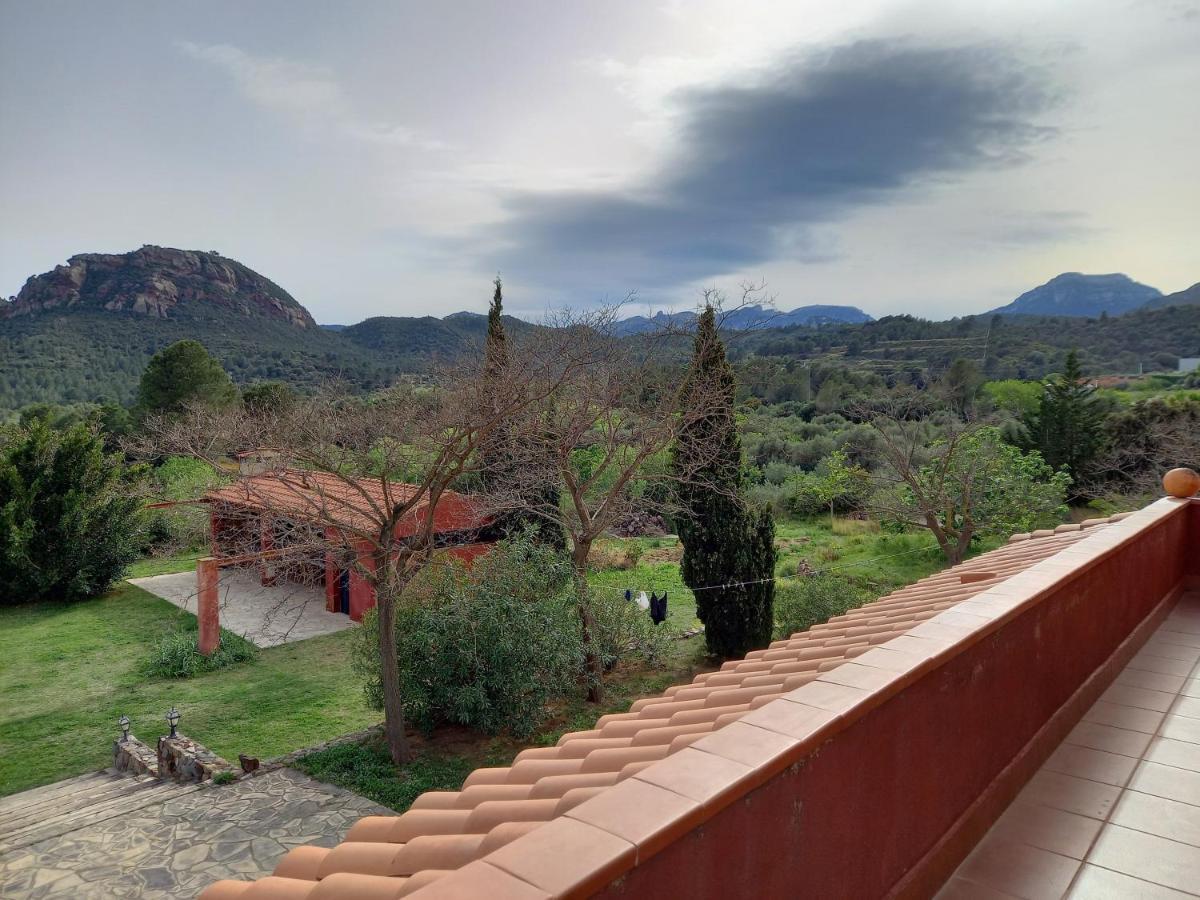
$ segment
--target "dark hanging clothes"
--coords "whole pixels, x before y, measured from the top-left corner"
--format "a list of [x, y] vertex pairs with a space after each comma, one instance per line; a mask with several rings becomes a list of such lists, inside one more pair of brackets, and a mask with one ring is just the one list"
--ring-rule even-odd
[[665, 591], [661, 598], [653, 597], [651, 603], [650, 612], [652, 620], [656, 626], [660, 624], [667, 618], [667, 594]]
[[633, 599], [632, 589], [626, 589], [624, 595], [626, 602], [631, 602]]

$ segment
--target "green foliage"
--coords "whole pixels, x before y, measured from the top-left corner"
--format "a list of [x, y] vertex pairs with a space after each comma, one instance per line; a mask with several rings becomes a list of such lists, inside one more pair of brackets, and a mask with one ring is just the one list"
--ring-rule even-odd
[[982, 536], [1012, 534], [1063, 521], [1066, 516], [1065, 495], [1070, 483], [1069, 474], [1052, 470], [1036, 451], [1026, 453], [1004, 442], [997, 427], [986, 427], [934, 443], [930, 462], [911, 472], [912, 483], [901, 483], [886, 493], [881, 502], [892, 520], [925, 527], [931, 517], [935, 523], [934, 532], [951, 562], [959, 562], [972, 540]]
[[198, 632], [193, 628], [173, 631], [163, 635], [144, 662], [142, 670], [147, 677], [170, 678], [190, 678], [254, 659], [258, 651], [253, 644], [235, 633], [222, 629], [220, 644], [217, 650], [207, 657], [200, 654], [198, 647]]
[[[572, 594], [569, 567], [561, 555], [524, 537], [499, 543], [469, 569], [450, 558], [429, 567], [414, 580], [397, 603], [395, 631], [401, 690], [408, 719], [427, 732], [440, 723], [455, 723], [490, 733], [506, 730], [526, 736], [544, 719], [548, 702], [566, 694], [577, 684], [582, 664], [582, 640]], [[373, 704], [382, 705], [378, 652], [377, 617], [369, 613], [361, 630], [357, 668], [366, 677], [368, 697]]]
[[1036, 382], [1011, 379], [995, 381], [989, 381], [982, 386], [983, 393], [997, 409], [1017, 418], [1023, 419], [1035, 413], [1039, 405], [1044, 386]]
[[705, 624], [706, 645], [712, 654], [733, 658], [769, 643], [772, 624], [773, 579], [776, 556], [774, 546], [774, 522], [768, 510], [750, 511], [744, 502], [741, 443], [733, 410], [735, 376], [717, 332], [713, 307], [707, 306], [700, 317], [695, 337], [692, 363], [681, 397], [684, 408], [699, 413], [690, 416], [673, 449], [672, 463], [679, 478], [678, 496], [685, 512], [677, 518], [677, 528], [684, 550], [681, 566], [682, 579], [695, 593], [698, 618]]
[[198, 341], [183, 340], [169, 346], [152, 357], [140, 381], [135, 408], [139, 416], [180, 413], [189, 403], [199, 402], [221, 408], [237, 402], [238, 394], [228, 374]]
[[812, 575], [782, 579], [776, 589], [775, 612], [775, 638], [785, 638], [854, 609], [870, 599], [870, 594], [847, 579], [831, 573], [818, 573]]
[[212, 781], [213, 785], [222, 786], [232, 784], [237, 781], [237, 777], [236, 773], [230, 770], [224, 770], [214, 774]]
[[277, 381], [265, 381], [252, 384], [243, 389], [241, 393], [242, 405], [249, 411], [258, 413], [279, 412], [285, 411], [293, 405], [297, 398], [296, 391], [288, 384]]
[[871, 478], [866, 469], [850, 462], [846, 452], [836, 449], [825, 458], [813, 472], [799, 472], [790, 476], [785, 484], [787, 509], [792, 513], [801, 516], [810, 516], [825, 512], [850, 512], [862, 509], [871, 494]]
[[106, 455], [100, 438], [86, 425], [78, 424], [61, 433], [53, 430], [39, 418], [0, 447], [0, 604], [15, 604], [49, 598], [75, 601], [105, 592], [139, 553], [138, 501], [130, 488], [139, 471], [126, 469], [117, 455]]
[[[207, 506], [181, 505], [145, 511], [146, 535], [149, 546], [157, 553], [178, 553], [201, 548], [206, 545], [209, 514]], [[170, 457], [150, 472], [152, 496], [161, 501], [184, 501], [198, 498], [224, 481], [208, 464], [191, 457]]]
[[1039, 452], [1047, 464], [1055, 470], [1062, 469], [1068, 473], [1077, 489], [1083, 484], [1102, 445], [1105, 410], [1093, 395], [1095, 388], [1084, 379], [1075, 350], [1068, 354], [1063, 374], [1047, 379], [1036, 409], [1025, 417], [1025, 426], [1028, 437], [1025, 447]]
[[666, 653], [672, 636], [666, 626], [656, 626], [645, 611], [615, 591], [603, 590], [590, 592], [587, 601], [595, 622], [597, 651], [605, 670], [609, 670], [621, 662], [641, 663], [650, 666], [658, 666]]

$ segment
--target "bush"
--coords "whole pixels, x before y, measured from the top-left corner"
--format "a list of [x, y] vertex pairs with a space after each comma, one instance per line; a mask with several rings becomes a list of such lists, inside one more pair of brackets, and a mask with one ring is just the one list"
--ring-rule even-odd
[[862, 605], [869, 598], [869, 594], [846, 579], [830, 573], [819, 573], [794, 580], [790, 579], [778, 581], [776, 588], [774, 613], [776, 638], [785, 638]]
[[[418, 576], [396, 603], [396, 638], [401, 690], [409, 721], [427, 732], [442, 723], [459, 724], [493, 734], [507, 730], [518, 736], [527, 736], [545, 719], [547, 703], [572, 691], [582, 670], [582, 640], [578, 617], [572, 597], [569, 565], [560, 554], [521, 537], [500, 542], [469, 569], [457, 560], [441, 559]], [[372, 610], [365, 619], [357, 643], [356, 668], [366, 677], [368, 701], [382, 708], [378, 650], [377, 617]]]
[[211, 655], [205, 658], [198, 650], [198, 633], [194, 630], [182, 630], [169, 633], [160, 639], [152, 656], [143, 663], [142, 671], [148, 677], [171, 678], [188, 678], [254, 659], [258, 650], [251, 642], [232, 632], [221, 629], [220, 647]]
[[133, 487], [140, 471], [125, 468], [117, 455], [106, 455], [101, 438], [82, 422], [62, 432], [54, 430], [37, 418], [26, 428], [16, 430], [0, 447], [0, 605], [49, 599], [79, 600], [105, 592], [139, 554], [139, 503]]
[[595, 620], [599, 653], [605, 669], [609, 670], [622, 660], [637, 660], [650, 665], [657, 665], [665, 654], [671, 638], [666, 623], [657, 627], [645, 611], [618, 593], [603, 590], [591, 594], [589, 601]]

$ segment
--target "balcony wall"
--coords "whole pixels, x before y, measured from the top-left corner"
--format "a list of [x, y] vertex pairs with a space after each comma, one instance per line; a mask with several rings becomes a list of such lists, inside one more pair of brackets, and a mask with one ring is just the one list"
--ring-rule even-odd
[[1185, 584], [1200, 579], [1200, 502], [1163, 499], [966, 602], [661, 761], [569, 813], [573, 819], [629, 840], [636, 848], [608, 866], [601, 897], [839, 897], [928, 896], [935, 891], [1168, 611]]

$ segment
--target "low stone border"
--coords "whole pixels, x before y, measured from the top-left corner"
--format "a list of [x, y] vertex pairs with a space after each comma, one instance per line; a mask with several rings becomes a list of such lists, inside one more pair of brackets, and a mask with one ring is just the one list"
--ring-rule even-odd
[[372, 737], [382, 734], [385, 726], [381, 723], [365, 729], [347, 734], [304, 748], [264, 760], [260, 761], [258, 768], [249, 774], [255, 776], [293, 765], [305, 756], [341, 745], [362, 743]]

